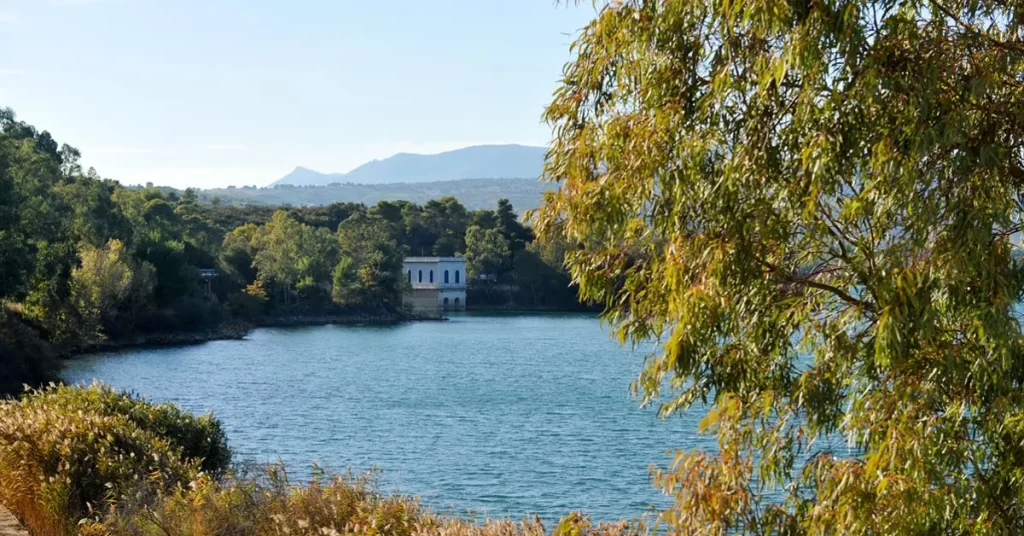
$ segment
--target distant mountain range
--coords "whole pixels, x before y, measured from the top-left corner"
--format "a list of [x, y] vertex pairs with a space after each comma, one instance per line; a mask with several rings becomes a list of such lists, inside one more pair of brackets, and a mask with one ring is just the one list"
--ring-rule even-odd
[[541, 175], [546, 147], [515, 145], [479, 145], [431, 155], [400, 153], [385, 159], [368, 162], [347, 173], [324, 173], [298, 166], [289, 174], [269, 186], [322, 186], [337, 183], [346, 183], [370, 185], [398, 183], [418, 183], [468, 179], [523, 178], [537, 179]]

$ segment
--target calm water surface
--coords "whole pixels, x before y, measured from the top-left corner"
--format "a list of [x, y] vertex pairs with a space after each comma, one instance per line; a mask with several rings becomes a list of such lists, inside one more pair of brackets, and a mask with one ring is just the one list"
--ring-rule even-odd
[[620, 347], [601, 327], [596, 317], [580, 315], [491, 315], [469, 314], [441, 323], [414, 323], [391, 327], [316, 327], [255, 330], [243, 341], [220, 341], [180, 348], [135, 350], [90, 356], [68, 363], [63, 376], [70, 382], [88, 382], [95, 379], [163, 401], [172, 401], [193, 412], [212, 411], [224, 424], [237, 461], [284, 461], [291, 469], [307, 470], [314, 461], [330, 469], [382, 467], [384, 487], [418, 495], [438, 511], [497, 516], [539, 515], [551, 520], [579, 508], [599, 519], [631, 518], [667, 501], [650, 486], [649, 465], [665, 465], [667, 448], [714, 448], [714, 439], [695, 434], [701, 410], [662, 422], [652, 409], [641, 409], [628, 392], [629, 383], [639, 370], [644, 354]]

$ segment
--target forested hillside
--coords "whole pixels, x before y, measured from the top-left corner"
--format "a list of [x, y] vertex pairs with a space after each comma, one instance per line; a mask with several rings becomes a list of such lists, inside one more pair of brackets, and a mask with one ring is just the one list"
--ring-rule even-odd
[[[483, 299], [527, 307], [573, 307], [578, 303], [562, 265], [565, 247], [534, 244], [532, 231], [521, 224], [510, 202], [502, 199], [495, 209], [469, 210], [452, 196], [423, 203], [382, 201], [370, 207], [357, 203], [286, 209], [201, 203], [196, 191], [166, 192], [156, 188], [126, 188], [79, 166], [79, 151], [55, 141], [49, 133], [17, 120], [12, 110], [0, 110], [0, 306], [0, 392], [11, 392], [23, 383], [38, 384], [53, 377], [55, 359], [102, 344], [148, 334], [212, 329], [228, 322], [286, 315], [379, 314], [401, 316], [401, 259], [406, 255], [466, 255], [470, 275], [487, 274], [481, 290]], [[207, 283], [200, 270], [215, 270], [218, 275]], [[488, 289], [505, 288], [497, 297]]]
[[[323, 186], [302, 186], [282, 185], [264, 188], [252, 186], [206, 189], [197, 192], [202, 202], [236, 205], [288, 205], [297, 206], [320, 205], [342, 202], [353, 202], [371, 205], [381, 201], [394, 201], [403, 200], [421, 204], [433, 199], [450, 196], [458, 199], [469, 209], [491, 208], [500, 199], [507, 199], [522, 210], [539, 208], [544, 192], [552, 189], [552, 185], [535, 179], [511, 178], [488, 179], [479, 178], [416, 183], [367, 184], [345, 183], [334, 183]], [[170, 188], [161, 188], [167, 193], [174, 191]]]

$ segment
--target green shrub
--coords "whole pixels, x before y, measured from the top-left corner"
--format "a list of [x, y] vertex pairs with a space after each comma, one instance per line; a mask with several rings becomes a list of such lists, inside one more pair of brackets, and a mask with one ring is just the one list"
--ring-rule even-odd
[[141, 428], [169, 440], [174, 445], [182, 449], [181, 458], [200, 461], [200, 470], [218, 475], [228, 468], [231, 458], [230, 450], [219, 421], [208, 414], [196, 416], [171, 404], [154, 404], [130, 394], [116, 391], [107, 386], [97, 384], [87, 388], [59, 387], [37, 392], [33, 396], [44, 400], [44, 403], [107, 416], [123, 416]]
[[57, 386], [30, 392], [20, 400], [0, 403], [0, 501], [13, 511], [34, 535], [63, 535], [76, 533], [79, 521], [96, 511], [104, 511], [104, 505], [121, 503], [148, 504], [163, 492], [202, 477], [204, 468], [213, 473], [223, 472], [231, 459], [219, 423], [209, 416], [195, 417], [171, 405], [155, 405], [104, 386], [95, 385], [88, 388]]

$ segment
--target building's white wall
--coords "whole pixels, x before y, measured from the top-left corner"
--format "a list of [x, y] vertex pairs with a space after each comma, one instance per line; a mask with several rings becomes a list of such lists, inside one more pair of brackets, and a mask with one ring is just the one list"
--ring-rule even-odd
[[[466, 310], [466, 265], [464, 257], [408, 257], [403, 263], [403, 275], [411, 284], [412, 292], [406, 296], [406, 304], [415, 311], [423, 313]], [[445, 282], [445, 271], [448, 271], [448, 283]], [[430, 275], [433, 270], [433, 282]], [[422, 283], [419, 275], [422, 271]], [[459, 276], [456, 283], [456, 272]]]
[[[466, 285], [466, 264], [464, 258], [452, 257], [433, 258], [409, 257], [403, 263], [403, 274], [414, 288], [465, 289]], [[448, 271], [448, 283], [445, 282], [445, 271]], [[431, 281], [431, 272], [433, 272], [433, 281]], [[458, 274], [458, 282], [456, 282], [456, 274]], [[419, 279], [422, 272], [422, 281]]]

